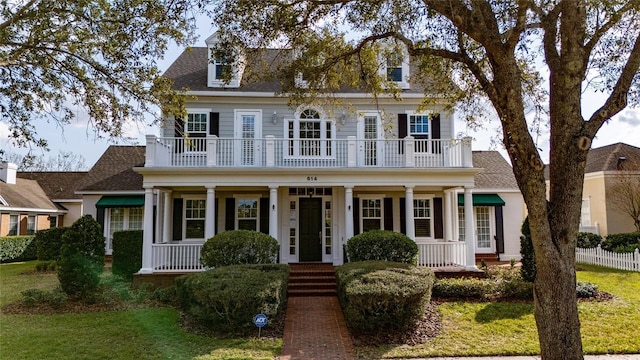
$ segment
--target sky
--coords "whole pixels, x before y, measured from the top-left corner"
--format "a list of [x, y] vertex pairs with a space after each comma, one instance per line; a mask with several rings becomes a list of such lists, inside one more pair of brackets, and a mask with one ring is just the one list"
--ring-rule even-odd
[[[145, 135], [149, 134], [158, 135], [160, 130], [155, 126], [140, 124], [126, 124], [125, 129], [125, 136], [132, 139], [127, 141], [96, 137], [86, 118], [80, 118], [61, 129], [57, 124], [47, 123], [37, 124], [37, 132], [48, 140], [50, 151], [45, 153], [38, 149], [33, 149], [33, 154], [47, 158], [63, 152], [69, 152], [83, 156], [88, 170], [99, 158], [109, 145], [115, 144], [128, 145], [145, 145]], [[640, 108], [631, 109], [627, 108], [615, 116], [601, 128], [591, 147], [595, 148], [615, 143], [621, 142], [640, 147]], [[507, 160], [507, 154], [500, 145], [492, 147], [491, 138], [498, 134], [499, 122], [495, 121], [485, 124], [484, 129], [477, 131], [468, 130], [462, 119], [458, 115], [454, 128], [456, 134], [464, 134], [474, 138], [473, 150], [499, 150]], [[586, 119], [599, 107], [603, 104], [606, 99], [602, 94], [586, 93], [583, 98], [583, 115]], [[29, 149], [12, 147], [8, 138], [8, 125], [0, 121], [0, 148], [11, 153], [25, 154]], [[160, 69], [164, 71], [174, 62], [184, 49], [174, 45], [169, 48], [164, 57], [158, 61]], [[214, 31], [206, 19], [199, 19], [198, 23], [199, 33], [199, 38], [193, 46], [205, 46], [204, 41]], [[543, 161], [547, 162], [549, 154], [548, 134], [538, 139], [538, 145]]]

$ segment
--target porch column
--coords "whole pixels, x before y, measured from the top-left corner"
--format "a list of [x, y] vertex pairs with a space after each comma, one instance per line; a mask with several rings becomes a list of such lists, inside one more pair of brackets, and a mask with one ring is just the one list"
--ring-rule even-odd
[[278, 187], [276, 186], [274, 187], [270, 187], [269, 208], [270, 213], [269, 218], [269, 235], [278, 240], [278, 197]]
[[205, 189], [207, 189], [205, 213], [205, 241], [211, 238], [215, 235], [215, 224], [216, 220], [215, 207], [215, 186], [210, 186]]
[[452, 193], [456, 194], [450, 190], [445, 190], [444, 193], [444, 241], [452, 241], [456, 240], [453, 235], [453, 224], [452, 220], [453, 216], [453, 210], [456, 209], [455, 203], [452, 203]]
[[153, 208], [154, 196], [152, 187], [146, 187], [145, 190], [144, 215], [143, 221], [144, 225], [143, 232], [142, 261], [142, 267], [138, 273], [147, 274], [153, 273], [152, 253], [153, 235]]
[[345, 243], [349, 239], [354, 236], [354, 225], [353, 220], [354, 222], [353, 211], [353, 187], [345, 186]]
[[172, 210], [173, 206], [171, 197], [172, 191], [165, 191], [164, 194], [163, 220], [162, 241], [164, 243], [169, 243], [171, 239], [171, 218]]
[[473, 271], [478, 269], [475, 263], [475, 228], [473, 212], [473, 202], [472, 191], [470, 187], [464, 187], [464, 209], [465, 231], [466, 253], [466, 260], [465, 269]]
[[405, 186], [405, 211], [406, 217], [406, 236], [410, 238], [411, 240], [415, 241], [415, 233], [414, 210], [413, 186]]

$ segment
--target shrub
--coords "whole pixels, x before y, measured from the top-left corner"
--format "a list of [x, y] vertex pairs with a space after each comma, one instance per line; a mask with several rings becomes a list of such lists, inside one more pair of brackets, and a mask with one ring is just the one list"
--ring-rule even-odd
[[598, 292], [597, 285], [591, 283], [578, 281], [576, 284], [576, 294], [578, 298], [589, 298], [594, 297], [596, 296]]
[[0, 237], [0, 262], [21, 261], [33, 260], [37, 258], [36, 251], [36, 247], [33, 234], [28, 236], [14, 236]]
[[186, 315], [200, 324], [209, 328], [218, 334], [227, 336], [248, 334], [255, 330], [255, 326], [252, 322], [253, 317], [260, 313], [266, 314], [270, 321], [274, 321], [284, 315], [284, 305], [286, 301], [286, 292], [288, 280], [288, 266], [280, 264], [261, 264], [259, 265], [237, 265], [221, 267], [203, 272], [182, 276], [176, 279], [176, 293], [181, 307]]
[[636, 248], [640, 248], [640, 232], [634, 232], [630, 233], [626, 233], [612, 234], [607, 235], [605, 240], [603, 240], [601, 245], [602, 249], [609, 251], [618, 252], [633, 252]]
[[66, 227], [61, 227], [59, 228], [54, 228], [38, 231], [35, 235], [35, 240], [37, 247], [37, 256], [38, 260], [48, 261], [49, 260], [58, 260], [60, 257], [60, 253], [62, 245], [62, 235], [70, 228]]
[[101, 226], [89, 215], [85, 215], [74, 223], [69, 230], [64, 233], [60, 259], [58, 265], [58, 277], [62, 289], [68, 296], [85, 296], [96, 290], [99, 284], [99, 277], [102, 272], [104, 267], [105, 247], [105, 240], [101, 230]]
[[533, 300], [533, 283], [525, 281], [521, 279], [512, 279], [510, 280], [501, 282], [498, 286], [499, 295], [498, 296], [504, 299]]
[[142, 265], [142, 254], [143, 230], [131, 230], [129, 231], [119, 231], [114, 233], [113, 236], [112, 269], [112, 273], [128, 280], [133, 279], [133, 274], [139, 271]]
[[153, 299], [165, 304], [173, 304], [177, 302], [177, 290], [175, 285], [173, 286], [164, 287], [156, 288], [153, 292], [152, 297]]
[[534, 282], [536, 274], [535, 254], [530, 230], [529, 221], [527, 216], [524, 221], [521, 228], [521, 232], [522, 234], [520, 238], [521, 256], [521, 263], [522, 265], [520, 269], [521, 273], [522, 279], [529, 282]]
[[390, 331], [404, 331], [412, 328], [423, 316], [431, 296], [431, 290], [434, 276], [430, 269], [423, 267], [417, 267], [406, 263], [379, 261], [368, 261], [364, 262], [354, 262], [338, 267], [336, 273], [338, 284], [338, 294], [347, 324], [352, 331], [364, 334], [383, 333]]
[[486, 299], [496, 292], [496, 285], [494, 281], [476, 278], [445, 278], [443, 279], [436, 279], [433, 286], [433, 291], [432, 293], [434, 297], [445, 298], [481, 299]]
[[220, 233], [205, 242], [201, 250], [201, 263], [205, 266], [213, 268], [230, 265], [249, 264], [271, 264], [276, 263], [279, 249], [278, 241], [269, 235], [255, 231], [245, 230], [232, 230]]
[[415, 242], [403, 234], [390, 231], [380, 230], [372, 230], [357, 235], [349, 239], [347, 243], [347, 249], [348, 257], [350, 262], [366, 261], [388, 261], [415, 264], [417, 259], [418, 248]]
[[57, 262], [54, 260], [49, 260], [47, 261], [38, 261], [35, 266], [36, 271], [40, 272], [55, 271], [57, 268]]
[[49, 291], [38, 289], [29, 289], [22, 292], [22, 304], [28, 307], [32, 307], [43, 304], [47, 304], [54, 308], [58, 308], [66, 302], [67, 298], [66, 294], [59, 288]]
[[600, 235], [592, 233], [586, 232], [579, 232], [577, 240], [577, 247], [582, 248], [595, 248], [600, 245], [603, 239]]

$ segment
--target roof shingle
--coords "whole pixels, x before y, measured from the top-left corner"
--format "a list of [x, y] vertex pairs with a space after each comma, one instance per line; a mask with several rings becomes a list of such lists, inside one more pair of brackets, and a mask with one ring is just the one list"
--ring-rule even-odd
[[134, 171], [133, 167], [144, 166], [145, 160], [145, 146], [119, 146], [111, 145], [104, 153], [77, 186], [77, 190], [81, 192], [86, 191], [130, 191], [143, 190], [143, 177]]
[[474, 181], [476, 189], [501, 189], [518, 190], [518, 186], [512, 169], [509, 164], [499, 152], [495, 151], [473, 151], [472, 156], [474, 168], [484, 168], [484, 171], [475, 175]]

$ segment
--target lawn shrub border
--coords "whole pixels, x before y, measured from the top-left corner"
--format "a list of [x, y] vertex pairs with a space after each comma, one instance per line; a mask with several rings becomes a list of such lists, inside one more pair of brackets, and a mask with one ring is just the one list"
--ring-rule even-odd
[[37, 259], [37, 253], [36, 244], [34, 241], [34, 235], [27, 235], [25, 236], [12, 236], [0, 237], [0, 262], [25, 261]]
[[633, 252], [636, 248], [640, 248], [640, 232], [632, 232], [630, 233], [609, 234], [602, 242], [601, 247], [604, 250], [622, 253], [627, 252]]

